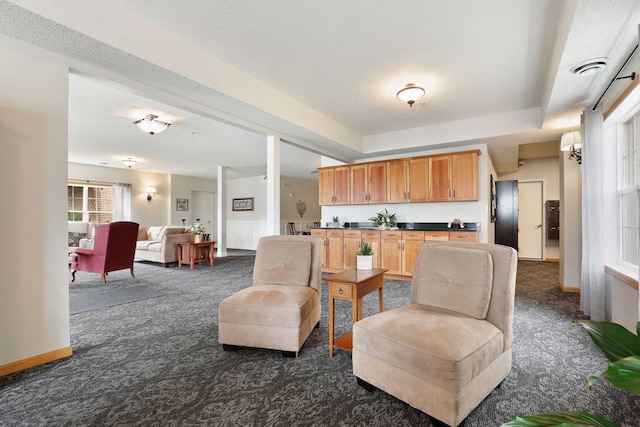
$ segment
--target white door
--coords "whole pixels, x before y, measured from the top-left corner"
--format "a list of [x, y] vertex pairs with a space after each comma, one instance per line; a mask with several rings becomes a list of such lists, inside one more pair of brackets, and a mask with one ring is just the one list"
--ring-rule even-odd
[[522, 182], [518, 181], [518, 245], [519, 249], [518, 256], [520, 258], [543, 260], [543, 194], [542, 181]]
[[214, 193], [199, 191], [192, 191], [191, 195], [192, 201], [192, 219], [194, 223], [199, 218], [200, 223], [204, 225], [206, 233], [211, 235], [211, 240], [216, 240], [217, 228], [214, 222], [214, 214], [215, 210], [214, 203]]

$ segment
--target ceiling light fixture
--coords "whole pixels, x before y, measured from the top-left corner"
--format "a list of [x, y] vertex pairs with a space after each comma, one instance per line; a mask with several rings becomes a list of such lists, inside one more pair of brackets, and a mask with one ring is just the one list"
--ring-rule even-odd
[[587, 76], [595, 74], [603, 70], [607, 66], [609, 58], [605, 57], [596, 57], [583, 61], [571, 68], [571, 72], [579, 76]]
[[417, 86], [412, 83], [408, 83], [404, 88], [397, 92], [397, 98], [401, 101], [407, 103], [411, 108], [415, 102], [425, 95], [425, 90], [421, 87]]
[[569, 151], [569, 159], [575, 159], [579, 165], [581, 162], [581, 137], [580, 132], [576, 131], [572, 131], [562, 135], [560, 149], [562, 151]]
[[135, 166], [137, 163], [137, 161], [129, 157], [121, 162], [130, 168], [133, 166]]
[[152, 135], [159, 133], [165, 130], [171, 124], [157, 120], [158, 116], [152, 114], [148, 114], [147, 116], [137, 121], [133, 122], [139, 129]]

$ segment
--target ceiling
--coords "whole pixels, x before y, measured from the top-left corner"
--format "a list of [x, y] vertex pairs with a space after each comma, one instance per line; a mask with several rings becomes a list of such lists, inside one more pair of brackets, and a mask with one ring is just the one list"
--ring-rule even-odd
[[[305, 2], [274, 0], [266, 4], [258, 0], [218, 1], [120, 0], [0, 1], [0, 34], [22, 40], [68, 59], [72, 73], [69, 84], [69, 161], [123, 168], [121, 160], [130, 156], [140, 162], [133, 168], [216, 179], [218, 165], [229, 167], [229, 177], [266, 175], [266, 135], [278, 135], [282, 140], [281, 175], [313, 180], [322, 155], [346, 162], [453, 146], [487, 144], [498, 174], [516, 171], [521, 153], [528, 158], [550, 156], [562, 133], [579, 127], [581, 110], [593, 105], [638, 42], [640, 3], [635, 0], [486, 0], [481, 2], [425, 0], [408, 0], [401, 3], [375, 0]], [[609, 57], [609, 66], [602, 72], [583, 78], [568, 71], [577, 63], [593, 57]], [[150, 113], [172, 124], [165, 132], [151, 136], [138, 130], [132, 123]], [[409, 82], [425, 87], [426, 96], [411, 108], [396, 99], [395, 93]], [[629, 79], [614, 84], [604, 100], [605, 109], [628, 85]], [[624, 69], [637, 69], [637, 57]]]

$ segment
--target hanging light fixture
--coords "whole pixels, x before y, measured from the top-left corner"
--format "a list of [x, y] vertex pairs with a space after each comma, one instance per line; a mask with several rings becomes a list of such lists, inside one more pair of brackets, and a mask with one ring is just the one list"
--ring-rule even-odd
[[425, 90], [421, 87], [417, 86], [412, 83], [408, 83], [404, 88], [397, 92], [397, 98], [401, 101], [407, 103], [411, 108], [415, 102], [425, 95]]
[[158, 116], [152, 114], [148, 114], [147, 116], [137, 121], [133, 122], [139, 129], [152, 135], [159, 133], [165, 130], [171, 124], [157, 120]]
[[137, 163], [137, 161], [129, 157], [121, 162], [130, 168], [133, 166], [135, 166]]
[[581, 162], [581, 136], [579, 131], [574, 131], [563, 134], [561, 140], [560, 150], [569, 152], [569, 159], [575, 159], [579, 165]]

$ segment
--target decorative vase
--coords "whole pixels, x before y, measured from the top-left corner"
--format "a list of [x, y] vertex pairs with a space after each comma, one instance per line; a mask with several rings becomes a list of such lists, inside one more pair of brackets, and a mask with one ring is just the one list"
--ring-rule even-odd
[[372, 270], [372, 265], [373, 255], [357, 255], [356, 258], [356, 268], [359, 270]]
[[202, 241], [202, 235], [198, 234], [199, 235], [194, 235], [194, 243], [201, 243]]

